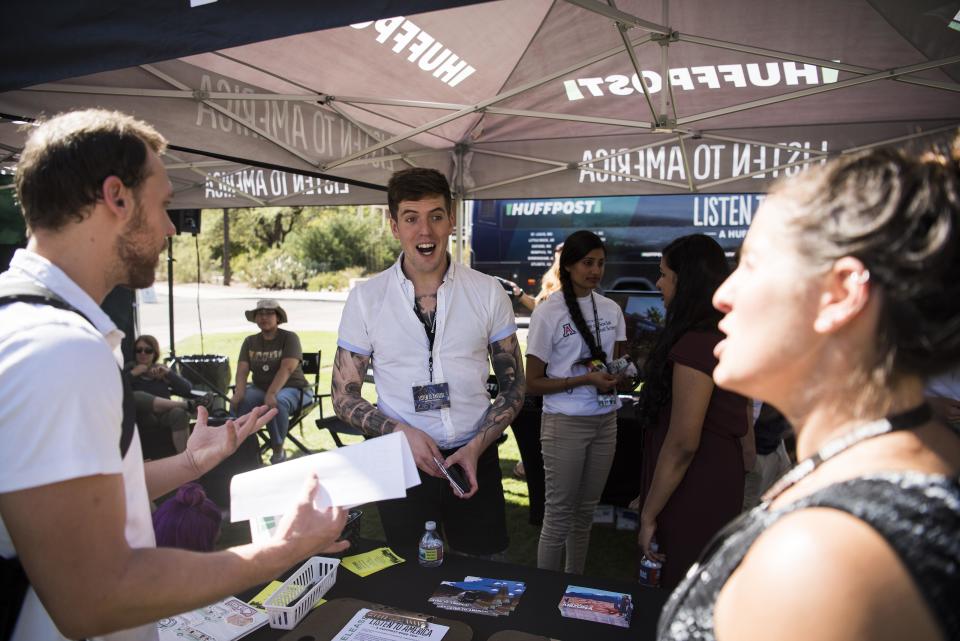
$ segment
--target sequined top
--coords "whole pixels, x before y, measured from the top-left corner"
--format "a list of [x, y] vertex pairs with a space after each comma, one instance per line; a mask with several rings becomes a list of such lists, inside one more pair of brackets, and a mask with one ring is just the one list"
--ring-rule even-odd
[[657, 640], [715, 640], [713, 610], [720, 591], [758, 537], [785, 515], [805, 508], [828, 507], [844, 511], [867, 523], [884, 538], [910, 571], [923, 598], [937, 618], [945, 639], [960, 639], [960, 535], [960, 480], [937, 475], [929, 475], [913, 472], [899, 472], [868, 475], [829, 486], [782, 508], [767, 510], [761, 506], [744, 515], [721, 533], [724, 537], [708, 546], [704, 559], [692, 568], [665, 605], [658, 625]]

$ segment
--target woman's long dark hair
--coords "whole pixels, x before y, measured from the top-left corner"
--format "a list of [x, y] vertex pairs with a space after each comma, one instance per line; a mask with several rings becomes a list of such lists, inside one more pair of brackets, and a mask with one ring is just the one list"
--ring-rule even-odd
[[640, 417], [642, 422], [648, 425], [654, 425], [661, 408], [670, 402], [672, 394], [672, 378], [667, 366], [669, 352], [682, 335], [691, 330], [715, 330], [722, 315], [712, 306], [712, 296], [731, 271], [722, 248], [714, 239], [702, 234], [682, 236], [668, 244], [663, 251], [663, 258], [668, 267], [676, 273], [676, 285], [673, 298], [667, 309], [664, 329], [653, 348], [644, 368], [644, 383], [641, 395]]
[[589, 350], [590, 354], [586, 361], [597, 359], [606, 362], [606, 355], [601, 346], [597, 345], [594, 334], [590, 331], [584, 318], [575, 293], [568, 268], [581, 260], [594, 249], [602, 249], [606, 255], [605, 247], [602, 240], [594, 233], [584, 230], [579, 230], [570, 235], [564, 242], [560, 257], [560, 264], [559, 275], [562, 287], [562, 291], [568, 311], [577, 329], [580, 333]]

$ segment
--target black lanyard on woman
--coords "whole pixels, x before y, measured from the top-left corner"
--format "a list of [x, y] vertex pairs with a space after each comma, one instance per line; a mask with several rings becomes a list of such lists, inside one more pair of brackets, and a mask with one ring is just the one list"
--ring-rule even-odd
[[[593, 292], [591, 291], [590, 295], [595, 323], [594, 331], [596, 335], [596, 347], [600, 350], [602, 350], [602, 345], [600, 331], [600, 324], [599, 320], [597, 307], [595, 301]], [[593, 354], [590, 355], [592, 358]]]

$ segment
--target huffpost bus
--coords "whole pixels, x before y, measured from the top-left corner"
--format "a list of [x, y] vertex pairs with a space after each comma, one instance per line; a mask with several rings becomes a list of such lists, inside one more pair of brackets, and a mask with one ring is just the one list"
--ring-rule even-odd
[[541, 276], [551, 265], [555, 246], [575, 230], [588, 229], [603, 237], [607, 248], [606, 269], [602, 284], [603, 290], [653, 290], [658, 276], [658, 266], [662, 248], [676, 237], [701, 232], [715, 238], [730, 256], [739, 247], [764, 194], [683, 194], [676, 195], [498, 200], [473, 201], [471, 246], [473, 267], [482, 272], [514, 281], [531, 294], [536, 294]]

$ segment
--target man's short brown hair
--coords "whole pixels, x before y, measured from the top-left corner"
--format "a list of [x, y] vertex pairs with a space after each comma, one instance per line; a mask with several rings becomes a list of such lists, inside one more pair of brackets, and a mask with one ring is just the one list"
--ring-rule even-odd
[[17, 167], [16, 191], [28, 228], [55, 231], [72, 221], [81, 222], [99, 198], [103, 181], [110, 176], [117, 176], [126, 187], [136, 190], [149, 176], [147, 160], [148, 148], [159, 154], [166, 149], [166, 140], [151, 125], [120, 112], [97, 109], [91, 109], [60, 114], [35, 126], [29, 135]]
[[444, 175], [435, 169], [415, 167], [395, 172], [388, 181], [388, 206], [392, 218], [396, 220], [400, 202], [407, 200], [417, 201], [433, 196], [443, 196], [447, 213], [451, 215], [452, 203], [449, 183]]

